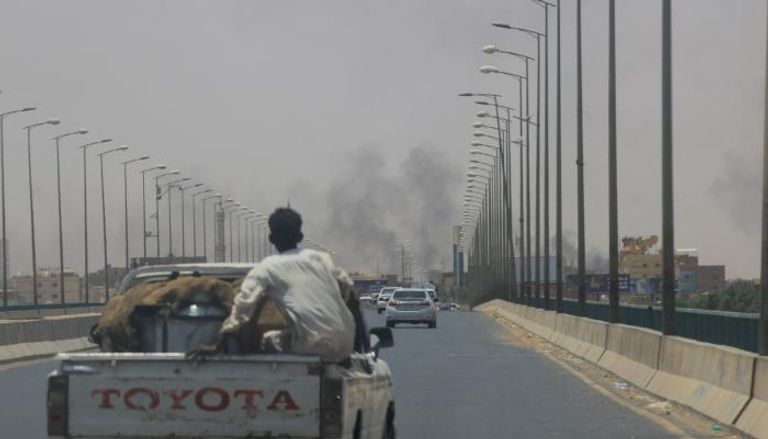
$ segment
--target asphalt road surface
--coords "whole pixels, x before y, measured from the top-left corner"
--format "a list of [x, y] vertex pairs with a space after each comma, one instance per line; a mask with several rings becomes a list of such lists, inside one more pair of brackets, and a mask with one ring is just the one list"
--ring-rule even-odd
[[[646, 418], [639, 416], [599, 394], [570, 373], [537, 352], [507, 344], [501, 336], [503, 330], [480, 313], [458, 312], [441, 312], [439, 316], [437, 329], [405, 325], [394, 328], [395, 347], [382, 352], [382, 356], [390, 365], [394, 374], [398, 435], [401, 439], [502, 438], [655, 438], [672, 436], [665, 430]], [[0, 369], [0, 439], [45, 438], [45, 376], [54, 367], [52, 361], [45, 361]], [[383, 326], [384, 318], [371, 311], [367, 315], [369, 326]]]
[[[406, 439], [431, 438], [439, 439], [480, 438], [649, 438], [674, 437], [669, 432], [650, 420], [638, 415], [598, 393], [579, 379], [541, 354], [505, 343], [502, 334], [503, 329], [480, 313], [470, 312], [440, 312], [437, 329], [428, 329], [424, 326], [398, 325], [394, 330], [395, 347], [382, 352], [382, 357], [390, 364], [394, 377], [397, 428], [399, 437]], [[384, 325], [384, 318], [373, 313], [367, 314], [369, 326]]]

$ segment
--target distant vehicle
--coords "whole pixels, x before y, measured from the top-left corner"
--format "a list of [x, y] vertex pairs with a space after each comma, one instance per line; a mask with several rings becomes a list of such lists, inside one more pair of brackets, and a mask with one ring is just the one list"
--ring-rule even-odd
[[439, 304], [439, 300], [437, 296], [436, 291], [432, 289], [426, 289], [426, 290], [433, 302], [433, 306], [436, 310], [440, 310]]
[[457, 311], [461, 309], [461, 306], [455, 302], [450, 304], [450, 310], [455, 311]]
[[[204, 300], [196, 299], [178, 311], [167, 309], [149, 319], [138, 319], [132, 324], [142, 337], [140, 352], [118, 353], [114, 352], [58, 354], [56, 368], [48, 377], [47, 400], [47, 429], [50, 438], [185, 438], [210, 437], [233, 438], [276, 437], [356, 439], [394, 438], [394, 398], [389, 366], [378, 355], [379, 349], [393, 345], [392, 333], [389, 328], [371, 328], [371, 347], [362, 346], [339, 363], [323, 361], [316, 356], [266, 353], [216, 354], [199, 361], [185, 356], [185, 352], [202, 342], [211, 343], [227, 313], [223, 309]], [[123, 292], [134, 285], [174, 279], [181, 276], [209, 276], [232, 282], [247, 273], [246, 266], [206, 265], [147, 267], [130, 272], [119, 289]], [[255, 330], [262, 332], [275, 322], [263, 321], [261, 313], [253, 316]], [[364, 325], [361, 317], [356, 317], [356, 325]], [[290, 329], [290, 320], [281, 324]], [[212, 324], [216, 330], [207, 331]]]
[[369, 296], [363, 296], [359, 299], [361, 307], [362, 306], [372, 306], [376, 304], [376, 300], [373, 298]]
[[393, 292], [399, 288], [397, 287], [386, 287], [382, 288], [377, 297], [377, 312], [380, 314], [384, 312], [386, 308], [387, 303], [391, 297]]
[[429, 328], [436, 328], [437, 324], [437, 311], [427, 289], [399, 289], [394, 292], [386, 307], [386, 325], [390, 328], [399, 323], [420, 323], [427, 324]]

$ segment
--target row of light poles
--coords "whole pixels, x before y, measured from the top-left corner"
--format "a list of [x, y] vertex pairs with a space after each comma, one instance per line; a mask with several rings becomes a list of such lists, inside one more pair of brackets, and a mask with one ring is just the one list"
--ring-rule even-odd
[[[209, 206], [214, 205], [214, 210], [229, 214], [230, 261], [235, 261], [233, 250], [233, 233], [237, 234], [238, 255], [236, 259], [241, 262], [256, 261], [271, 252], [266, 239], [267, 219], [264, 215], [235, 202], [201, 183], [190, 182], [193, 178], [187, 177], [168, 180], [171, 176], [179, 176], [180, 171], [167, 169], [167, 165], [155, 165], [138, 170], [142, 180], [142, 209], [143, 257], [147, 257], [147, 238], [156, 238], [156, 257], [161, 255], [160, 201], [164, 193], [168, 198], [168, 254], [173, 257], [173, 239], [172, 194], [174, 189], [178, 189], [181, 196], [182, 259], [187, 256], [186, 239], [186, 210], [185, 201], [188, 196], [192, 200], [193, 256], [198, 257], [197, 222], [198, 201], [202, 202], [203, 214], [203, 256], [208, 257], [206, 215]], [[0, 217], [2, 221], [2, 260], [3, 306], [8, 307], [8, 253], [6, 221], [6, 174], [4, 132], [6, 119], [17, 114], [34, 111], [36, 107], [23, 107], [15, 110], [0, 112]], [[47, 126], [55, 126], [61, 122], [54, 118], [23, 126], [27, 139], [27, 161], [31, 242], [33, 305], [38, 305], [37, 253], [32, 156], [33, 133]], [[67, 139], [88, 134], [88, 129], [82, 128], [53, 136], [56, 153], [57, 203], [59, 242], [59, 293], [61, 305], [66, 305], [65, 293], [64, 242], [61, 172], [62, 143]], [[79, 145], [83, 162], [83, 209], [84, 299], [86, 303], [90, 302], [89, 267], [88, 176], [87, 171], [89, 151], [112, 142], [110, 137]], [[107, 214], [104, 165], [106, 157], [130, 149], [125, 145], [96, 151], [99, 162], [102, 233], [103, 265], [106, 300], [110, 298], [110, 267], [108, 256]], [[143, 155], [120, 162], [123, 168], [124, 244], [125, 268], [130, 267], [129, 226], [128, 206], [129, 184], [129, 167], [150, 160], [150, 155]], [[156, 230], [154, 234], [148, 231], [147, 218], [146, 181], [148, 174], [154, 177], [155, 191], [155, 220]], [[245, 238], [240, 239], [242, 221], [246, 224]], [[233, 214], [237, 219], [237, 229], [233, 232], [232, 225]], [[241, 244], [245, 240], [245, 259], [241, 251]]]
[[[504, 71], [492, 66], [480, 67], [482, 73], [510, 76], [518, 81], [518, 119], [520, 123], [521, 147], [527, 151], [524, 167], [522, 150], [519, 161], [520, 173], [520, 265], [519, 294], [515, 293], [515, 284], [510, 285], [504, 271], [515, 259], [511, 251], [497, 251], [513, 218], [509, 210], [511, 205], [505, 194], [500, 200], [496, 188], [501, 177], [504, 195], [509, 184], [509, 169], [504, 165], [505, 147], [511, 136], [509, 129], [502, 130], [499, 124], [500, 95], [492, 93], [466, 93], [461, 95], [492, 97], [496, 113], [498, 137], [476, 131], [475, 136], [495, 139], [499, 145], [485, 145], [493, 151], [494, 160], [481, 178], [477, 175], [476, 160], [470, 160], [462, 218], [464, 227], [459, 246], [469, 254], [470, 269], [480, 273], [479, 278], [492, 278], [492, 290], [510, 291], [514, 298], [531, 301], [531, 290], [537, 300], [543, 286], [543, 307], [550, 309], [550, 207], [549, 88], [550, 8], [556, 9], [557, 43], [555, 125], [555, 267], [554, 271], [555, 311], [563, 312], [562, 208], [562, 134], [560, 1], [533, 0], [544, 12], [544, 32], [502, 23], [493, 23], [493, 27], [520, 32], [536, 39], [536, 57], [490, 45], [483, 48], [484, 53], [513, 55], [525, 61], [525, 74]], [[674, 316], [675, 286], [673, 206], [671, 44], [671, 1], [662, 0], [662, 148], [663, 329], [666, 334], [675, 334]], [[609, 322], [619, 322], [618, 247], [618, 220], [616, 102], [615, 0], [609, 0], [608, 144], [609, 240]], [[577, 122], [576, 140], [578, 269], [577, 284], [579, 311], [582, 316], [586, 313], [584, 190], [584, 174], [581, 0], [576, 0], [577, 28], [576, 78], [577, 88], [576, 116]], [[531, 189], [529, 159], [531, 124], [536, 128], [535, 198], [535, 256], [531, 259], [531, 209], [529, 201]], [[529, 62], [536, 60], [536, 112], [532, 116], [528, 102], [530, 91]], [[540, 153], [543, 153], [543, 216], [540, 218]], [[768, 304], [765, 308], [764, 338], [768, 339]], [[543, 274], [539, 267], [541, 243], [543, 246]], [[523, 113], [523, 82], [525, 82], [525, 113]], [[475, 128], [491, 128], [483, 124], [475, 124]], [[535, 274], [531, 277], [531, 265], [535, 265]], [[543, 221], [543, 237], [538, 231]], [[544, 40], [543, 61], [540, 45]], [[482, 273], [489, 266], [492, 274]], [[540, 119], [542, 100], [544, 117]], [[527, 126], [523, 137], [522, 123]], [[768, 340], [763, 344], [768, 352]], [[521, 177], [525, 166], [526, 178]], [[527, 199], [524, 207], [523, 191]], [[541, 93], [542, 75], [544, 89]], [[477, 116], [489, 116], [487, 112]], [[768, 286], [764, 295], [768, 298]], [[506, 212], [500, 209], [502, 203]]]

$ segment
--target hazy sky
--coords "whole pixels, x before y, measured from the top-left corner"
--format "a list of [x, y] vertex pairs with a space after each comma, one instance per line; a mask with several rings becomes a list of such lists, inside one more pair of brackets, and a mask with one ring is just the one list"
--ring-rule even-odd
[[[339, 251], [344, 266], [371, 271], [392, 269], [394, 239], [408, 239], [425, 265], [450, 267], [451, 224], [458, 218], [462, 179], [476, 106], [455, 96], [462, 91], [498, 91], [511, 103], [517, 102], [515, 82], [506, 77], [481, 75], [476, 68], [486, 63], [522, 73], [520, 61], [481, 53], [485, 43], [536, 54], [532, 38], [490, 27], [493, 20], [542, 29], [542, 10], [528, 1], [441, 0], [437, 1], [125, 1], [121, 2], [5, 0], [0, 15], [0, 110], [32, 105], [40, 110], [6, 120], [6, 153], [11, 271], [30, 271], [29, 222], [25, 138], [20, 126], [53, 116], [61, 118], [61, 126], [33, 131], [33, 168], [40, 267], [57, 265], [55, 158], [51, 135], [83, 126], [92, 130], [83, 140], [111, 137], [132, 147], [129, 152], [109, 157], [105, 166], [111, 263], [123, 265], [121, 160], [149, 153], [149, 164], [164, 163], [264, 213], [289, 199], [304, 215], [309, 235]], [[677, 248], [698, 248], [702, 264], [727, 264], [727, 276], [757, 276], [759, 269], [760, 191], [766, 12], [760, 0], [678, 0], [673, 3], [675, 184]], [[621, 235], [660, 234], [660, 1], [617, 0], [619, 188]], [[594, 254], [607, 254], [607, 0], [584, 0], [585, 120], [588, 243]], [[575, 1], [563, 0], [563, 122], [564, 228], [569, 236], [575, 229]], [[76, 147], [82, 140], [69, 138], [62, 148], [66, 265], [82, 270], [82, 160]], [[93, 268], [102, 264], [97, 160], [89, 154], [89, 233]], [[131, 254], [140, 250], [140, 182], [134, 168], [130, 180]], [[554, 48], [552, 44], [552, 100], [554, 105]]]

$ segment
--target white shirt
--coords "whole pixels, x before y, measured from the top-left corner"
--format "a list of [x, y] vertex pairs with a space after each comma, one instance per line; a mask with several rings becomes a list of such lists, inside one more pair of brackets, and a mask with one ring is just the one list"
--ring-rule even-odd
[[340, 284], [346, 289], [351, 287], [351, 280], [343, 271], [334, 267], [331, 257], [325, 253], [308, 249], [296, 249], [265, 258], [252, 269], [243, 281], [240, 292], [235, 297], [231, 314], [223, 324], [222, 332], [234, 332], [251, 319], [262, 294], [271, 298], [294, 319], [296, 333], [291, 347], [293, 353], [318, 355], [327, 360], [339, 360], [348, 356], [353, 350], [355, 326], [354, 319], [343, 299]]

